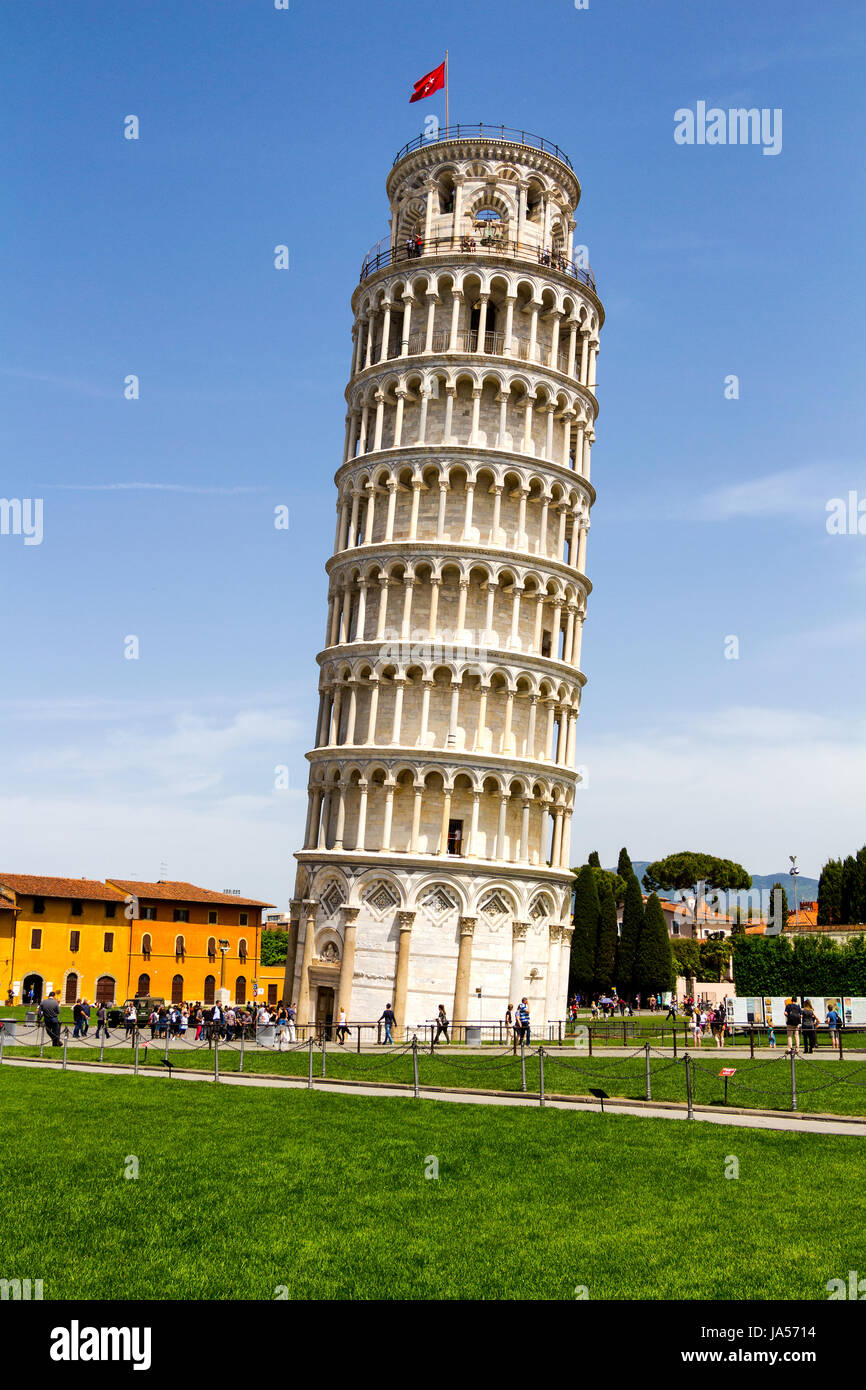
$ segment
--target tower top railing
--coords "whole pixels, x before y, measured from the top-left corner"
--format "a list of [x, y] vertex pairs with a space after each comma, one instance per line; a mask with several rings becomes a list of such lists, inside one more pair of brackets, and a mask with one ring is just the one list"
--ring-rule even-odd
[[373, 246], [364, 258], [359, 278], [361, 282], [382, 268], [426, 257], [465, 255], [475, 258], [486, 256], [510, 259], [555, 270], [570, 276], [594, 292], [596, 288], [592, 269], [568, 258], [554, 249], [498, 236], [489, 239], [473, 234], [450, 236], [436, 236], [417, 241], [409, 240], [411, 244], [393, 246], [390, 237], [383, 238]]
[[440, 128], [435, 135], [420, 135], [400, 149], [394, 158], [392, 167], [409, 154], [431, 144], [464, 139], [483, 138], [496, 139], [526, 146], [549, 154], [563, 163], [574, 173], [570, 158], [559, 146], [544, 138], [521, 129], [491, 124], [477, 123], [473, 124], [459, 124]]

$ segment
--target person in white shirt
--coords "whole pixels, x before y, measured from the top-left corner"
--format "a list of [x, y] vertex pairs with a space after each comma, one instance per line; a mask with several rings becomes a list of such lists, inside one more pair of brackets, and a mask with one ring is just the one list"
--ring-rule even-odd
[[349, 1033], [347, 1021], [346, 1009], [340, 1008], [338, 1015], [338, 1019], [336, 1033], [338, 1043], [342, 1046]]

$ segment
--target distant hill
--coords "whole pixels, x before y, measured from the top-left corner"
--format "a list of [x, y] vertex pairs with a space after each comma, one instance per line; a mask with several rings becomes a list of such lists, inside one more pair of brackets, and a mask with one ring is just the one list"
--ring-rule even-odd
[[[768, 893], [776, 882], [781, 883], [787, 894], [789, 905], [793, 910], [794, 900], [794, 892], [793, 881], [787, 871], [781, 871], [774, 874], [752, 874], [752, 894], [757, 890]], [[818, 880], [801, 874], [798, 877], [798, 896], [800, 902], [818, 899]], [[650, 861], [633, 861], [634, 870], [641, 881]], [[748, 893], [731, 894], [732, 905], [738, 902], [746, 908]], [[674, 892], [663, 892], [658, 895], [671, 900], [676, 899], [678, 895]]]

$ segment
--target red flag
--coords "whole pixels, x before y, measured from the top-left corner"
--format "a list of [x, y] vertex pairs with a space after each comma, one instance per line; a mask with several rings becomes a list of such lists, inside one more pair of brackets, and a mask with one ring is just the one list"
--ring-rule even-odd
[[410, 103], [426, 98], [445, 86], [445, 62], [443, 61], [440, 65], [415, 83], [413, 94], [410, 98]]

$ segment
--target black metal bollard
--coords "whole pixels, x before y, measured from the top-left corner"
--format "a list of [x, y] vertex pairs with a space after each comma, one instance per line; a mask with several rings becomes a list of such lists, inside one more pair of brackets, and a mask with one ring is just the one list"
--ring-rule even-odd
[[544, 1065], [544, 1050], [543, 1047], [539, 1049], [538, 1057], [539, 1057], [539, 1103], [542, 1108], [545, 1104]]
[[521, 1086], [521, 1090], [525, 1093], [527, 1089], [526, 1076], [525, 1047], [525, 1042], [523, 1038], [521, 1038], [521, 1075], [522, 1079]]
[[417, 1035], [413, 1035], [412, 1043], [413, 1061], [414, 1093], [414, 1098], [419, 1098], [419, 1072], [418, 1049]]
[[313, 1051], [314, 1041], [312, 1035], [308, 1038], [309, 1054], [309, 1066], [308, 1089], [313, 1089]]
[[690, 1121], [694, 1118], [691, 1067], [691, 1058], [686, 1051], [685, 1058], [685, 1066], [687, 1101], [687, 1117]]
[[646, 1101], [652, 1100], [651, 1085], [650, 1042], [645, 1043], [645, 1059], [646, 1081]]

